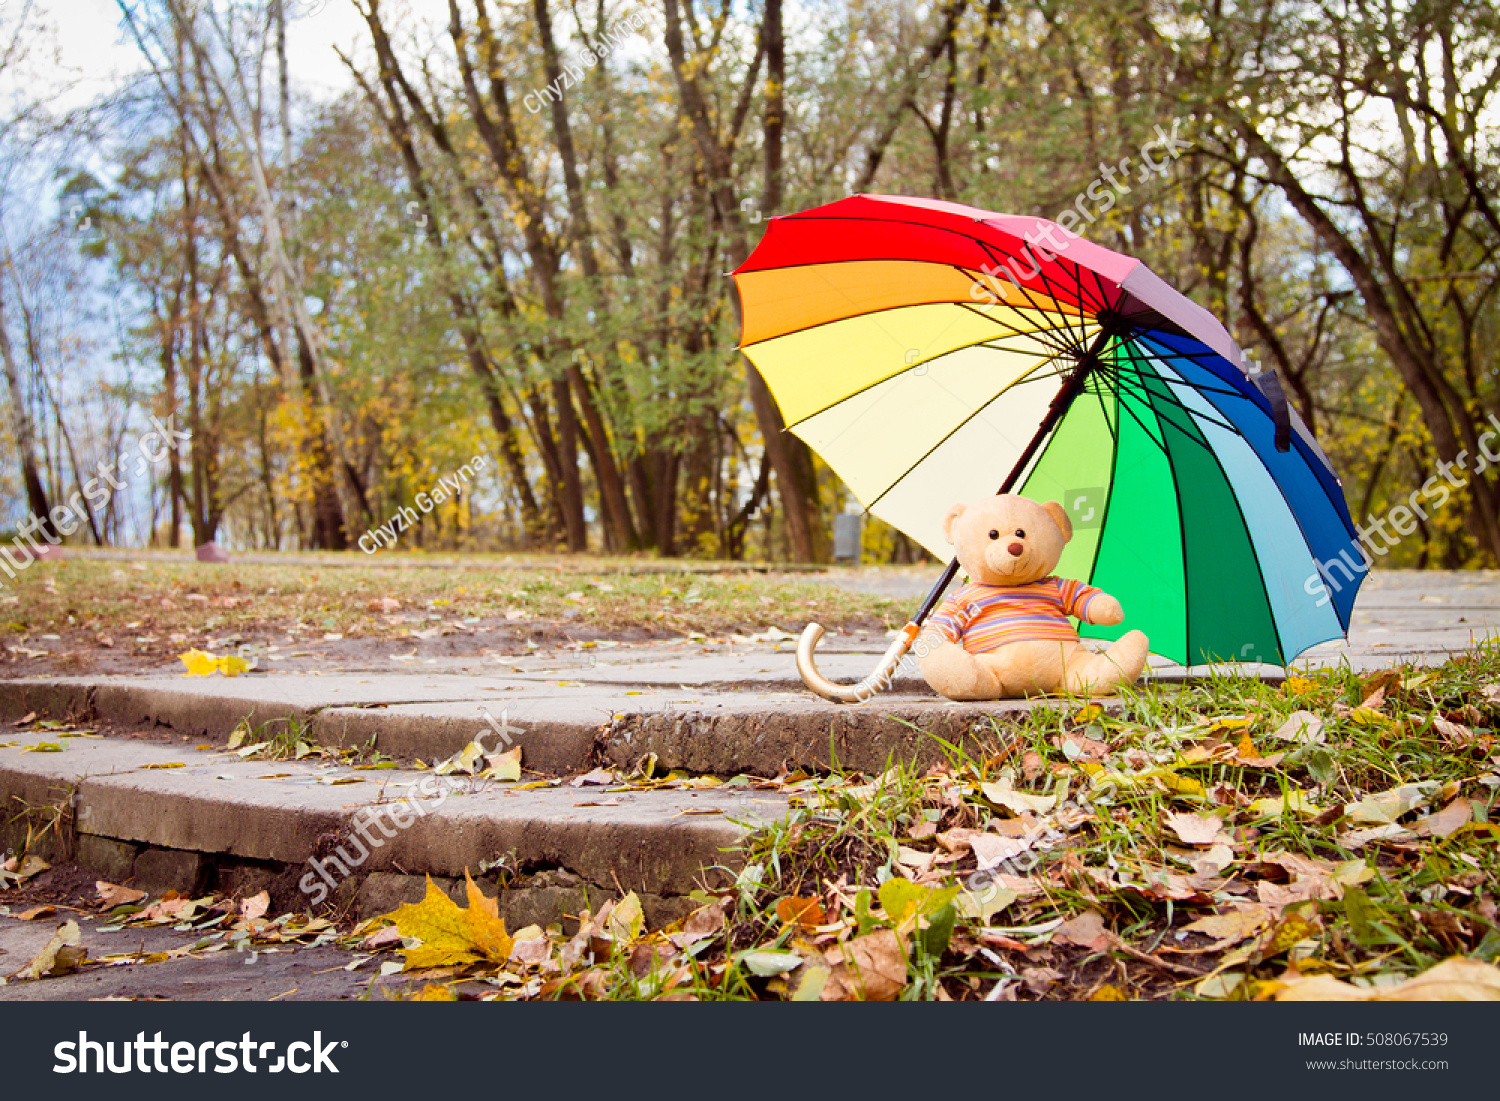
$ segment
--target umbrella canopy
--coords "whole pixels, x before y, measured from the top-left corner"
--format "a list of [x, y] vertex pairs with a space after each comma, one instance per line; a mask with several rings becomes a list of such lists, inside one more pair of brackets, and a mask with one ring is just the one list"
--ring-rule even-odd
[[1128, 617], [1121, 628], [1082, 627], [1084, 637], [1115, 638], [1131, 627], [1147, 632], [1153, 651], [1180, 662], [1261, 661], [1284, 664], [1312, 645], [1345, 636], [1356, 591], [1366, 569], [1337, 477], [1270, 375], [1251, 377], [1238, 347], [1215, 317], [1170, 288], [1139, 261], [1086, 241], [1043, 219], [996, 214], [949, 202], [865, 194], [771, 221], [762, 242], [734, 274], [741, 304], [741, 349], [764, 377], [790, 429], [822, 455], [868, 509], [943, 559], [951, 554], [940, 525], [948, 505], [989, 495], [1025, 455], [1013, 485], [1024, 496], [1062, 501], [1076, 529], [1056, 573], [1087, 580], [1120, 599]]

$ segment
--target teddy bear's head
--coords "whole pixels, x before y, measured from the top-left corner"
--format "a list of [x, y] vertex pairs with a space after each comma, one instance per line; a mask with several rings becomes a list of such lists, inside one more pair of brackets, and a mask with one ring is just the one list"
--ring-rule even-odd
[[1058, 502], [1038, 503], [1016, 495], [1002, 494], [969, 505], [955, 504], [944, 518], [944, 532], [965, 572], [974, 583], [997, 585], [1023, 585], [1047, 577], [1055, 568], [1073, 531], [1066, 512]]

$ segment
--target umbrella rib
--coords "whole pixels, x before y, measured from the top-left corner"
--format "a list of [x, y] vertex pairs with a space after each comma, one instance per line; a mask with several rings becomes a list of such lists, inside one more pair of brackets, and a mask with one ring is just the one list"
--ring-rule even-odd
[[[1206, 416], [1188, 407], [1173, 396], [1164, 400], [1182, 411], [1191, 418], [1209, 422], [1243, 437], [1243, 432], [1234, 424]], [[1146, 390], [1142, 375], [1129, 376], [1117, 373], [1114, 377], [1121, 389], [1136, 397]], [[1174, 427], [1181, 427], [1174, 422]]]
[[[1125, 346], [1125, 356], [1130, 361], [1131, 369], [1129, 374], [1120, 372], [1119, 363], [1113, 364], [1117, 379], [1123, 386], [1127, 377], [1136, 385], [1143, 385], [1147, 376], [1141, 365], [1148, 365], [1148, 360], [1135, 354], [1134, 350], [1129, 347], [1130, 341], [1122, 342]], [[1242, 430], [1231, 422], [1220, 422], [1189, 408], [1174, 396], [1167, 399], [1190, 417], [1205, 420], [1243, 436]], [[1153, 370], [1152, 375], [1159, 378]]]
[[[1042, 264], [1038, 261], [1037, 266], [1038, 276], [1049, 290], [1055, 285], [1047, 275]], [[1080, 324], [1076, 343], [1081, 344], [1087, 340], [1087, 333], [1081, 322], [1082, 315], [1080, 313]], [[1082, 298], [1082, 284], [1077, 275], [1077, 269], [1075, 264], [1075, 280], [1076, 288], [1080, 293], [1078, 297]], [[1071, 336], [1073, 332], [1070, 324], [1069, 331]], [[1098, 312], [1096, 307], [1094, 313]], [[1052, 297], [1056, 298], [1055, 293]]]
[[[960, 302], [955, 304], [978, 315], [990, 323], [1002, 328], [1010, 330], [1009, 334], [1034, 339], [1059, 352], [1066, 351], [1070, 346], [1056, 340], [1053, 335], [1059, 326], [1040, 326], [1032, 330], [1021, 329], [987, 313], [973, 304]], [[1019, 311], [1020, 307], [1006, 307]]]
[[[1016, 274], [1009, 268], [1014, 258], [1001, 253], [990, 243], [974, 236], [972, 239], [986, 251], [996, 263], [996, 267], [1005, 269], [1012, 277]], [[1007, 281], [1026, 297], [1032, 308], [1045, 310], [1044, 306], [1039, 306], [1033, 297], [1034, 292], [1029, 288], [1024, 286], [1015, 278], [1007, 278]], [[1061, 304], [1056, 297], [1052, 296], [1051, 301]], [[1037, 269], [1040, 273], [1040, 263]], [[1055, 312], [1066, 313], [1060, 310]]]
[[1086, 270], [1088, 270], [1100, 292], [1100, 308], [1108, 308], [1114, 304], [1109, 301], [1109, 293], [1096, 270], [1091, 268]]
[[1112, 446], [1110, 452], [1110, 463], [1106, 486], [1106, 497], [1093, 559], [1088, 576], [1091, 584], [1096, 578], [1103, 549], [1105, 545], [1106, 530], [1110, 520], [1116, 470], [1118, 466], [1120, 435], [1118, 420], [1121, 401], [1117, 390], [1111, 392], [1115, 407], [1115, 419], [1111, 420], [1102, 384], [1098, 392], [1106, 424], [1111, 426]]
[[1048, 362], [1057, 359], [1057, 356], [1049, 356], [1026, 374], [1008, 384], [987, 401], [962, 420], [914, 461], [880, 493], [865, 505], [868, 512], [928, 458], [940, 448], [959, 431], [1016, 386], [1028, 381], [1033, 374]]

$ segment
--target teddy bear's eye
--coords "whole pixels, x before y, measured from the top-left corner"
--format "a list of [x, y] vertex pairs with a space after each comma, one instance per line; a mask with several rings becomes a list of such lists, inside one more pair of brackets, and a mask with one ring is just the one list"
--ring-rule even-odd
[[995, 540], [999, 538], [999, 532], [996, 530], [992, 530], [988, 533], [990, 539]]
[[1023, 529], [1016, 529], [1014, 533], [1018, 538], [1024, 538], [1026, 534]]

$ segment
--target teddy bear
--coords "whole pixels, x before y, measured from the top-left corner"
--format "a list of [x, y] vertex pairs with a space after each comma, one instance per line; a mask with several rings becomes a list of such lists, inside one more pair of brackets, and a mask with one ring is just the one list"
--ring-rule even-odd
[[972, 505], [954, 504], [943, 521], [944, 532], [970, 582], [949, 597], [930, 622], [917, 649], [921, 673], [936, 692], [953, 700], [981, 700], [1060, 692], [1102, 696], [1139, 678], [1148, 657], [1148, 638], [1139, 630], [1131, 630], [1100, 654], [1083, 647], [1069, 615], [1091, 624], [1111, 626], [1124, 622], [1121, 603], [1096, 587], [1051, 575], [1072, 535], [1071, 520], [1058, 502], [1038, 503], [1018, 495], [1001, 494]]

